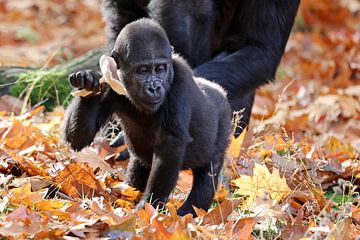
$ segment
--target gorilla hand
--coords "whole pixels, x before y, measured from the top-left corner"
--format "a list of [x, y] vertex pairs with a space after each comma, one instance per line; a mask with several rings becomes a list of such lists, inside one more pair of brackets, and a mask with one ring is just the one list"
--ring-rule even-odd
[[69, 76], [69, 78], [70, 83], [74, 88], [83, 89], [95, 93], [99, 93], [101, 90], [101, 86], [100, 81], [101, 75], [95, 71], [89, 70], [84, 70], [73, 73]]

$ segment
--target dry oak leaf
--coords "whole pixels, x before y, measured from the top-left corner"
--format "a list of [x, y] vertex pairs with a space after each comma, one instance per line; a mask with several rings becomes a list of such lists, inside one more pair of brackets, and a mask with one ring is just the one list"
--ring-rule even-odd
[[61, 188], [61, 190], [69, 196], [75, 198], [80, 198], [94, 196], [100, 196], [105, 194], [105, 187], [104, 183], [99, 181], [95, 176], [91, 168], [86, 164], [76, 163], [72, 163], [64, 166], [66, 167], [63, 170], [59, 172], [55, 179], [56, 184]]
[[30, 236], [35, 234], [39, 232], [47, 223], [45, 219], [43, 219], [39, 213], [32, 212], [28, 207], [19, 207], [7, 216], [6, 221], [2, 221], [0, 225], [0, 236], [4, 239], [14, 239], [18, 240], [23, 239], [30, 239], [29, 235]]
[[227, 239], [234, 239], [245, 240], [252, 239], [251, 236], [254, 227], [257, 222], [257, 219], [253, 217], [249, 217], [251, 218], [244, 218], [236, 220], [230, 221], [226, 224], [226, 235]]
[[238, 207], [239, 205], [243, 200], [244, 199], [233, 199], [231, 200], [227, 199], [219, 205], [204, 216], [203, 217], [202, 221], [202, 225], [219, 225], [219, 224], [227, 222], [227, 220], [228, 216], [232, 213], [234, 209]]

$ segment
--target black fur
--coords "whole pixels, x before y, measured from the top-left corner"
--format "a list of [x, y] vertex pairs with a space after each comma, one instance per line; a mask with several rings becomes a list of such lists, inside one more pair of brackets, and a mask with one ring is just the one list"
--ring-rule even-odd
[[194, 71], [195, 75], [217, 82], [228, 92], [232, 110], [236, 111], [245, 108], [242, 127], [248, 124], [256, 88], [273, 79], [276, 70], [284, 50], [299, 4], [300, 0], [188, 0], [184, 1], [150, 0], [137, 1], [129, 0], [104, 0], [103, 10], [109, 35], [109, 47], [112, 48], [117, 35], [125, 24], [139, 18], [150, 17], [158, 21], [165, 30], [176, 52], [180, 53], [190, 64]]
[[[183, 169], [192, 169], [194, 181], [191, 192], [186, 201], [177, 212], [182, 215], [190, 212], [196, 215], [192, 206], [207, 210], [210, 206], [217, 187], [219, 173], [221, 169], [231, 130], [231, 109], [224, 91], [219, 85], [201, 78], [194, 78], [192, 70], [183, 58], [171, 53], [171, 46], [163, 29], [154, 21], [147, 19], [141, 19], [125, 26], [118, 36], [113, 48], [112, 53], [118, 64], [121, 80], [128, 93], [127, 97], [118, 95], [108, 88], [98, 96], [83, 97], [75, 97], [67, 110], [64, 125], [64, 132], [65, 138], [73, 148], [78, 150], [89, 144], [98, 130], [113, 113], [117, 114], [120, 118], [121, 126], [125, 134], [125, 138], [130, 154], [130, 161], [127, 172], [127, 182], [145, 193], [139, 207], [147, 200], [155, 206], [166, 202], [169, 195], [175, 186], [179, 171]], [[90, 78], [85, 74], [76, 74], [70, 78], [72, 85], [76, 87], [99, 86], [94, 83], [100, 79], [94, 75]], [[155, 92], [148, 92], [149, 87], [157, 86]]]
[[[150, 0], [103, 0], [103, 10], [109, 42], [108, 47], [108, 55], [113, 48], [118, 34], [125, 25], [140, 18], [149, 17], [158, 21], [165, 31], [176, 52], [180, 53], [189, 63], [196, 76], [204, 77], [221, 85], [227, 91], [232, 109], [236, 111], [245, 108], [242, 127], [248, 124], [254, 99], [255, 89], [261, 85], [273, 79], [277, 67], [282, 56], [299, 4], [300, 0], [186, 0], [182, 1]], [[112, 106], [127, 112], [133, 111], [124, 97], [119, 97], [110, 90], [101, 95], [84, 99], [75, 98], [69, 107], [66, 117], [65, 137], [75, 149], [79, 149], [91, 143], [95, 134], [107, 120], [113, 111]], [[184, 133], [178, 129], [186, 125], [184, 118], [188, 113], [184, 107], [188, 104], [185, 98], [183, 103], [171, 102], [166, 105], [173, 108], [166, 111], [173, 121], [164, 123], [164, 126], [175, 133]], [[208, 197], [212, 191], [200, 186], [208, 180], [205, 170], [199, 172], [194, 170], [196, 174], [194, 189], [195, 193], [201, 191]], [[149, 167], [132, 161], [130, 171], [145, 177], [140, 180], [139, 187], [146, 178]], [[141, 122], [142, 126], [136, 134], [149, 139], [147, 122]], [[84, 71], [77, 77], [73, 74], [71, 78], [82, 79], [99, 79], [94, 73], [91, 77]], [[172, 114], [178, 107], [183, 111], [179, 116]], [[171, 181], [163, 183], [172, 185], [176, 177], [169, 177]], [[197, 199], [193, 195], [190, 194], [190, 199]], [[177, 58], [174, 62], [174, 68], [177, 61], [182, 61]], [[218, 110], [220, 106], [215, 106], [213, 110]], [[241, 131], [239, 127], [237, 134]]]

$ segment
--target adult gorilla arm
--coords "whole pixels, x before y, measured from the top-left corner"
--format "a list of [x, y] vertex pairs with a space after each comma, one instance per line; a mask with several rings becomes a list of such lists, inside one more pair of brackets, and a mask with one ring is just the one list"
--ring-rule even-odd
[[238, 5], [224, 43], [225, 51], [220, 53], [220, 55], [212, 60], [197, 67], [194, 70], [196, 76], [204, 77], [218, 83], [226, 89], [231, 99], [241, 98], [252, 92], [261, 85], [274, 78], [276, 70], [281, 58], [290, 33], [299, 4], [300, 0], [242, 0]]

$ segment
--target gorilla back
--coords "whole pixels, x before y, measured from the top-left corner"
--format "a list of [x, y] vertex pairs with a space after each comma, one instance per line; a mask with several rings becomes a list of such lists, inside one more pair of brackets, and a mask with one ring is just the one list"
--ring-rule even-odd
[[[183, 58], [172, 53], [172, 48], [164, 31], [156, 21], [145, 19], [140, 19], [125, 26], [119, 34], [112, 52], [112, 56], [117, 63], [119, 80], [125, 87], [127, 92], [126, 96], [117, 95], [112, 89], [108, 88], [99, 95], [85, 98], [76, 97], [67, 110], [65, 121], [65, 137], [75, 149], [80, 149], [93, 140], [94, 133], [99, 129], [112, 114], [117, 114], [120, 118], [126, 141], [130, 154], [130, 160], [127, 171], [127, 181], [133, 186], [144, 192], [143, 198], [137, 206], [142, 207], [145, 201], [149, 201], [155, 206], [165, 203], [176, 184], [180, 169], [192, 169], [193, 175], [193, 185], [190, 194], [185, 202], [178, 211], [178, 214], [195, 213], [193, 206], [207, 210], [210, 206], [217, 187], [218, 177], [223, 164], [224, 155], [229, 142], [229, 138], [231, 130], [231, 110], [225, 92], [219, 85], [200, 78], [194, 78], [192, 70]], [[88, 117], [96, 117], [96, 121], [88, 131], [93, 134], [85, 133], [83, 128], [77, 127], [87, 118], [85, 113], [90, 110]], [[84, 77], [79, 81], [71, 81], [76, 83], [80, 82], [87, 86], [98, 86], [98, 78], [92, 77]], [[90, 136], [86, 141], [78, 142], [79, 137]], [[71, 84], [76, 87], [83, 87], [78, 84]]]

